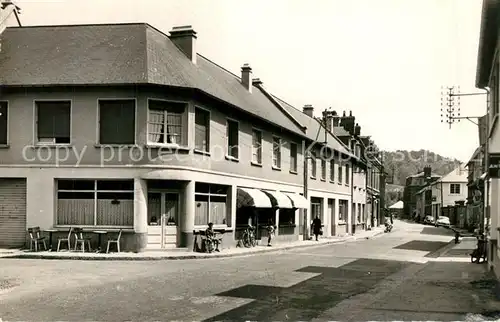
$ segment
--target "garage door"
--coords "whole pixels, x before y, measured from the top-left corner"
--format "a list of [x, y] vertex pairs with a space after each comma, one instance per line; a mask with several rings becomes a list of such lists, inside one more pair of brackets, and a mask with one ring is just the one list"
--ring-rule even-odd
[[26, 236], [26, 179], [22, 179], [0, 178], [0, 248], [19, 248], [25, 246]]

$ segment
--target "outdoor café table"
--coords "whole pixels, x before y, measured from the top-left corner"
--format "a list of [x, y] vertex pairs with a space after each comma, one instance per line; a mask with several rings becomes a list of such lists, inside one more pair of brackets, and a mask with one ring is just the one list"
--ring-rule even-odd
[[107, 234], [107, 231], [106, 231], [97, 230], [92, 232], [98, 235], [98, 247], [97, 252], [101, 252], [102, 239], [102, 235]]
[[51, 229], [44, 230], [49, 233], [49, 251], [52, 251], [52, 236], [53, 232], [58, 232], [58, 230], [56, 229], [51, 228]]

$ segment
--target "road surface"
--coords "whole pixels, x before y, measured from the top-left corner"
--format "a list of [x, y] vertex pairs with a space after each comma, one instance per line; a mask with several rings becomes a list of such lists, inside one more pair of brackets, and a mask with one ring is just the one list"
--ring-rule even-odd
[[453, 238], [449, 230], [401, 222], [396, 222], [394, 231], [378, 237], [351, 242], [233, 258], [159, 261], [88, 261], [0, 259], [0, 320], [45, 321], [63, 320], [68, 321], [96, 320], [103, 321], [174, 321], [299, 321], [436, 320], [444, 321], [461, 320], [469, 313], [483, 313], [491, 309], [492, 297], [484, 266], [454, 261], [435, 261], [436, 254]]

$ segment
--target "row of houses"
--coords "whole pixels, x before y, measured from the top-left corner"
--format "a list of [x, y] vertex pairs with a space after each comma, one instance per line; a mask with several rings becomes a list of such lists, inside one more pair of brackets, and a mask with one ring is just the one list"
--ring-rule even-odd
[[235, 247], [242, 231], [250, 224], [258, 227], [259, 237], [270, 222], [278, 226], [276, 242], [286, 242], [308, 237], [311, 219], [320, 217], [324, 226], [324, 236], [352, 234], [361, 229], [369, 229], [381, 223], [385, 177], [378, 149], [369, 136], [364, 136], [352, 113], [328, 111], [317, 117], [313, 106], [307, 104], [300, 111], [266, 89], [261, 80], [253, 77], [251, 65], [243, 64], [238, 76], [196, 52], [197, 32], [190, 26], [174, 27], [168, 35], [146, 23], [119, 24], [11, 27], [1, 34], [0, 69], [0, 247], [20, 247], [25, 244], [27, 227], [39, 226], [43, 230], [51, 228], [66, 234], [69, 227], [80, 227], [90, 232], [97, 229], [111, 231], [123, 230], [122, 249], [132, 251], [162, 248], [191, 248], [196, 230], [205, 229], [210, 221], [215, 228], [225, 230], [223, 247]]
[[438, 175], [432, 172], [432, 168], [429, 166], [424, 167], [423, 171], [407, 178], [403, 194], [404, 210], [404, 217], [409, 218], [423, 220], [426, 216], [430, 216], [435, 220], [440, 216], [450, 217], [452, 225], [465, 228], [473, 222], [472, 219], [467, 217], [464, 209], [468, 194], [468, 187], [467, 183], [468, 171], [465, 164], [459, 164], [453, 171], [443, 176]]

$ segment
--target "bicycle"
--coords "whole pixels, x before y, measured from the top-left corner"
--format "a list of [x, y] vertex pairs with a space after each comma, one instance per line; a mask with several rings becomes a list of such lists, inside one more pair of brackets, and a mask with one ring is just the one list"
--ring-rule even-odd
[[251, 227], [248, 227], [244, 232], [242, 237], [243, 245], [248, 248], [251, 247], [255, 247], [257, 243], [256, 244], [255, 233], [255, 228]]

